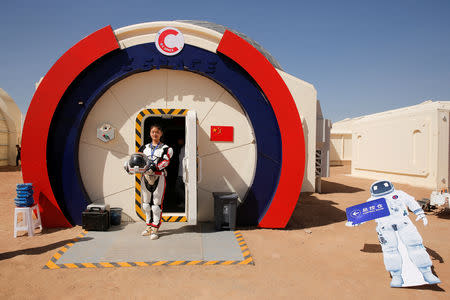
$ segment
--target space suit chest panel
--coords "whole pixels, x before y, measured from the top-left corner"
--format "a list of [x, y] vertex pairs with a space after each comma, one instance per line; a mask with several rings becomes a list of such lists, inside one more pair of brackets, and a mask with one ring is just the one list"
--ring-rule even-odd
[[156, 149], [151, 147], [150, 144], [147, 144], [144, 149], [143, 152], [152, 162], [157, 163], [160, 161], [164, 154], [166, 148], [168, 148], [168, 146], [164, 145], [164, 144], [157, 147]]
[[391, 216], [406, 216], [408, 215], [408, 211], [407, 207], [402, 198], [402, 197], [394, 192], [387, 195], [385, 197], [390, 213]]

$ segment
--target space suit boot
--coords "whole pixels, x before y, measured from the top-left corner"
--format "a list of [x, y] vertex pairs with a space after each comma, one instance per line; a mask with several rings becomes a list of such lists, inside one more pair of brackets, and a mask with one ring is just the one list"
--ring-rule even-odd
[[419, 269], [423, 276], [424, 280], [430, 284], [436, 284], [441, 283], [440, 279], [434, 275], [431, 271], [431, 267], [421, 267]]
[[158, 228], [153, 228], [155, 227], [151, 228], [151, 230], [150, 239], [155, 240], [159, 238], [158, 233]]
[[401, 270], [397, 270], [397, 271], [390, 271], [392, 278], [390, 285], [392, 287], [402, 287], [403, 283], [404, 283], [401, 274]]
[[152, 227], [151, 226], [147, 226], [145, 230], [140, 234], [143, 236], [147, 236], [151, 235], [152, 231]]

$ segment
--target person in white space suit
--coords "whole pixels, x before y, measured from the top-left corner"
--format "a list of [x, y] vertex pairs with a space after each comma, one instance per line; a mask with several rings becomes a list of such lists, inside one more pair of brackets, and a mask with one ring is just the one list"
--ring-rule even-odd
[[[139, 152], [144, 154], [148, 159], [148, 164], [144, 167], [145, 171], [142, 176], [141, 185], [142, 207], [145, 213], [147, 227], [142, 233], [143, 236], [150, 236], [151, 239], [158, 239], [158, 230], [161, 224], [162, 208], [166, 185], [166, 179], [167, 173], [165, 169], [169, 164], [173, 154], [173, 149], [160, 141], [163, 134], [162, 127], [154, 123], [150, 129], [151, 143], [144, 145], [139, 148]], [[125, 169], [127, 172], [131, 169], [127, 161], [125, 164]]]

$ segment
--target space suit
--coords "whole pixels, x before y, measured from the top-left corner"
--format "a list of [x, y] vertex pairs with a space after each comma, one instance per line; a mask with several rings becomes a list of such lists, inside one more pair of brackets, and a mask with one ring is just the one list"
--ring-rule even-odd
[[414, 198], [401, 190], [395, 190], [393, 184], [386, 180], [373, 183], [370, 189], [371, 197], [366, 201], [370, 201], [384, 197], [389, 209], [390, 215], [376, 219], [377, 225], [376, 229], [383, 253], [385, 267], [392, 274], [391, 287], [402, 287], [403, 281], [401, 276], [402, 270], [402, 258], [399, 252], [396, 232], [406, 247], [409, 256], [412, 262], [416, 265], [423, 276], [424, 280], [430, 284], [440, 283], [440, 280], [431, 271], [432, 262], [423, 245], [421, 236], [408, 216], [408, 208], [417, 216], [416, 221], [422, 220], [425, 227], [429, 223], [424, 212]]
[[[147, 228], [142, 233], [143, 236], [150, 235], [151, 239], [158, 239], [158, 229], [161, 224], [162, 207], [166, 184], [166, 178], [167, 174], [165, 169], [168, 165], [173, 154], [172, 148], [162, 143], [155, 146], [150, 143], [140, 147], [139, 151], [146, 155], [150, 162], [146, 171], [142, 174], [141, 183], [142, 208], [146, 216], [146, 220]], [[127, 165], [125, 165], [125, 169], [127, 170]]]

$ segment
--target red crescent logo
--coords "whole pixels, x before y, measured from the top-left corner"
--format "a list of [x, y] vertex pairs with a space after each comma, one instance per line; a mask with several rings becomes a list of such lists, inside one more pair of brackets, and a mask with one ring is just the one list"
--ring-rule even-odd
[[172, 35], [177, 36], [178, 34], [178, 32], [172, 29], [167, 29], [160, 34], [158, 40], [158, 44], [162, 50], [169, 53], [173, 53], [179, 50], [178, 49], [177, 47], [170, 48], [165, 44], [165, 40], [168, 35]]

